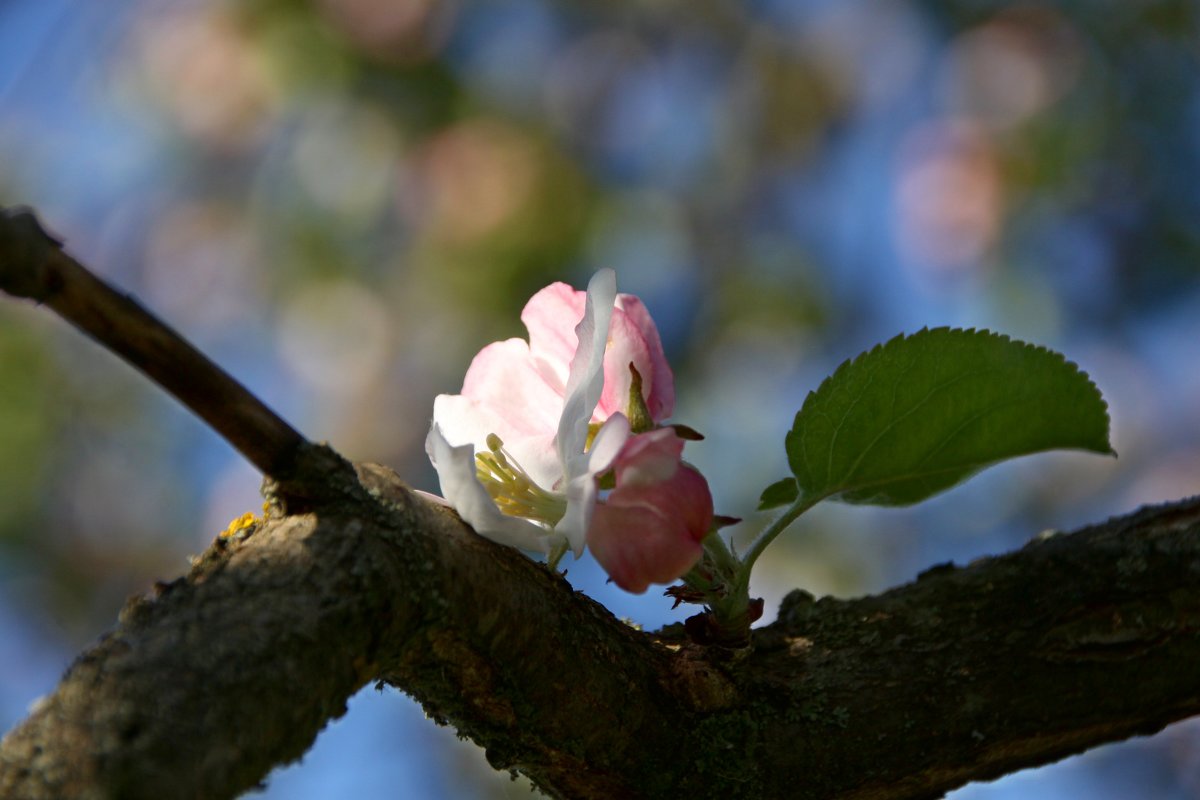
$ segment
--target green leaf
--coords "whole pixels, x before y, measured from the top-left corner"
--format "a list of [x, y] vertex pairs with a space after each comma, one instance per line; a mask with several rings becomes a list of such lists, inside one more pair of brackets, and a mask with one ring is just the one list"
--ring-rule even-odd
[[764, 510], [793, 503], [797, 499], [799, 491], [796, 480], [790, 477], [773, 483], [762, 492], [757, 510]]
[[812, 501], [830, 497], [857, 504], [910, 505], [949, 488], [986, 467], [1006, 459], [1052, 449], [1069, 448], [1115, 455], [1108, 441], [1109, 421], [1105, 402], [1088, 376], [1058, 353], [985, 331], [940, 328], [898, 337], [841, 365], [816, 391], [809, 394], [785, 440], [788, 459], [802, 496]]

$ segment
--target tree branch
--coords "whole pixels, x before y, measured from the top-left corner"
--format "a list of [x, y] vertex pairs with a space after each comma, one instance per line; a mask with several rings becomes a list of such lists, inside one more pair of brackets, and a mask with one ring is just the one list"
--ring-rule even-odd
[[[232, 797], [260, 782], [273, 766], [299, 758], [327, 720], [343, 713], [347, 697], [372, 680], [393, 685], [421, 700], [429, 714], [482, 744], [493, 766], [525, 772], [546, 792], [563, 797], [921, 798], [1132, 735], [1150, 733], [1200, 710], [1200, 498], [1142, 511], [1082, 531], [1039, 539], [1019, 551], [959, 568], [944, 565], [882, 595], [849, 601], [789, 594], [777, 622], [755, 633], [753, 649], [726, 651], [634, 631], [542, 566], [473, 534], [453, 513], [416, 498], [385, 468], [363, 465], [351, 481], [335, 454], [302, 444], [316, 454], [303, 485], [316, 487], [323, 476], [341, 489], [316, 495], [235, 537], [218, 539], [185, 576], [127, 604], [117, 628], [75, 662], [56, 691], [0, 743], [0, 795], [7, 797]], [[0, 245], [0, 272], [11, 250]]]
[[[29, 209], [0, 209], [0, 289], [15, 297], [29, 299], [46, 306], [149, 377], [208, 424], [261, 471], [282, 486], [281, 493], [304, 497], [329, 492], [330, 450], [314, 446], [227, 373], [127, 295], [119, 293], [63, 251], [59, 240], [47, 233]], [[352, 471], [344, 465], [332, 487], [334, 491], [345, 490]], [[323, 480], [311, 480], [318, 473]]]
[[1145, 511], [1070, 535], [1059, 535], [965, 568], [940, 567], [884, 595], [847, 601], [790, 594], [776, 623], [756, 633], [753, 653], [732, 653], [638, 633], [529, 559], [474, 535], [451, 513], [415, 498], [383, 467], [362, 468], [373, 502], [269, 521], [241, 540], [218, 540], [187, 576], [129, 603], [116, 630], [76, 662], [54, 694], [0, 743], [0, 796], [232, 797], [260, 782], [273, 766], [299, 758], [326, 721], [343, 713], [347, 698], [369, 681], [385, 681], [414, 695], [432, 716], [484, 745], [494, 767], [523, 771], [551, 795], [566, 797], [679, 797], [932, 798], [971, 779], [989, 778], [1164, 726], [1200, 711], [1200, 500]]

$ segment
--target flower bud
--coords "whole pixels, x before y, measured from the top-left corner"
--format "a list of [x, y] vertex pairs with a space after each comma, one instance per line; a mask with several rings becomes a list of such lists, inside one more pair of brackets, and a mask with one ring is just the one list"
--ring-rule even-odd
[[641, 593], [652, 583], [670, 583], [688, 571], [702, 555], [701, 542], [713, 526], [713, 500], [706, 481], [700, 473], [680, 460], [684, 442], [669, 427], [635, 436], [628, 440], [615, 462], [616, 485], [606, 500], [596, 506], [588, 534], [589, 549], [617, 585], [630, 592]]

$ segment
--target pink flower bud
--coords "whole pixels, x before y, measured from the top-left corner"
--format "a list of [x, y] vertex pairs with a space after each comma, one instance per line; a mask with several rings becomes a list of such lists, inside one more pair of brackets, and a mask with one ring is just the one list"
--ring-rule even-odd
[[700, 473], [680, 460], [684, 442], [668, 427], [636, 436], [629, 440], [615, 460], [616, 486], [606, 500], [596, 506], [588, 534], [588, 547], [616, 584], [627, 591], [640, 594], [652, 583], [670, 583], [684, 574], [696, 563], [702, 552], [701, 542], [711, 529], [713, 520], [713, 500], [706, 481]]

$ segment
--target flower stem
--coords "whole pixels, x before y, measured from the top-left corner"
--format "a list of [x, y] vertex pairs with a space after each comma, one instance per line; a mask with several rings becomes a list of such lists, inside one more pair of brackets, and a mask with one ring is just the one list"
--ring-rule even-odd
[[754, 564], [765, 549], [780, 533], [788, 527], [800, 516], [823, 498], [817, 497], [807, 497], [801, 496], [764, 530], [757, 537], [742, 558], [741, 574], [748, 584], [749, 574]]
[[715, 530], [703, 540], [704, 554], [701, 562], [684, 577], [684, 582], [695, 595], [689, 602], [698, 602], [697, 597], [702, 598], [710, 613], [692, 618], [689, 623], [699, 618], [703, 639], [696, 640], [741, 649], [750, 644], [750, 626], [762, 615], [762, 599], [751, 600], [749, 592], [750, 576], [753, 565], [769, 544], [796, 519], [822, 498], [798, 498], [756, 538], [744, 556], [740, 558], [733, 549]]
[[741, 563], [720, 534], [715, 530], [703, 539], [703, 547], [721, 575], [733, 575], [740, 569]]

